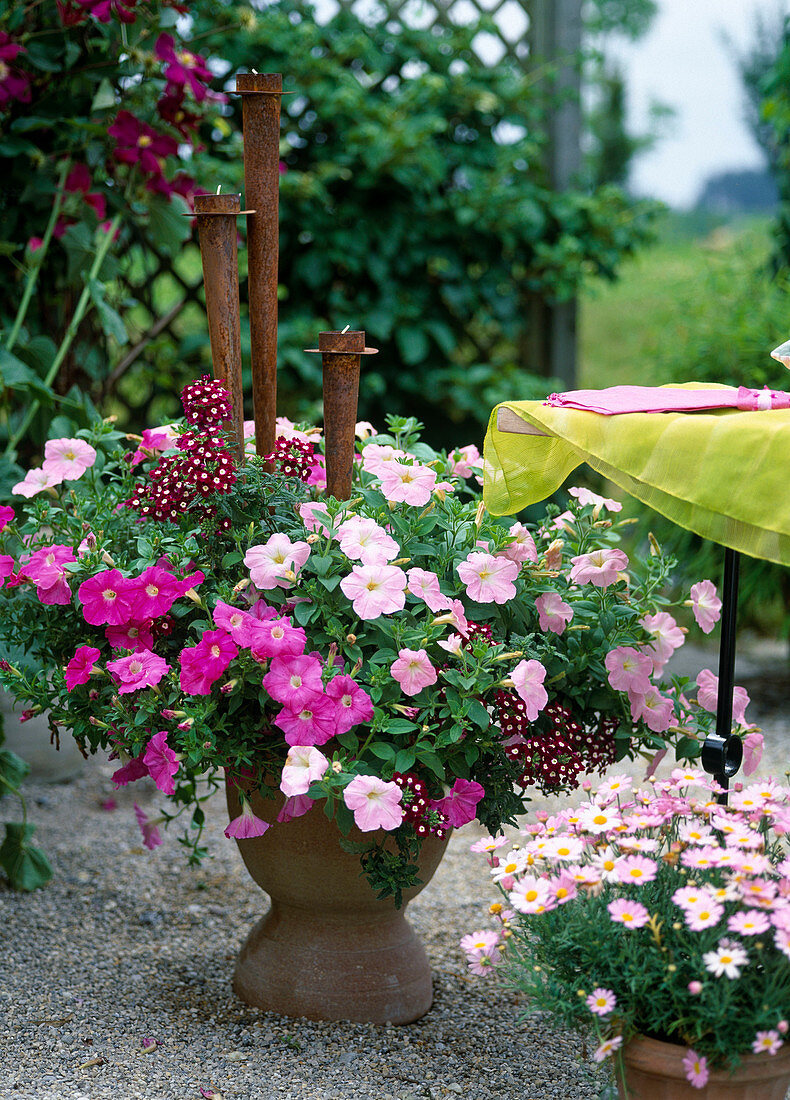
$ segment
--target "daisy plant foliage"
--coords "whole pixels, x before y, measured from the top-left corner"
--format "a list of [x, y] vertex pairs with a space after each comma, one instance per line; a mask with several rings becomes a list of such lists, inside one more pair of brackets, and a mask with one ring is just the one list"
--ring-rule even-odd
[[[279, 820], [322, 810], [347, 837], [355, 824], [363, 839], [347, 839], [376, 889], [397, 895], [416, 875], [414, 860], [423, 839], [477, 819], [494, 832], [523, 812], [529, 789], [570, 790], [585, 773], [638, 753], [651, 756], [671, 746], [686, 759], [696, 756], [715, 707], [715, 678], [706, 682], [706, 695], [688, 702], [685, 680], [661, 685], [661, 669], [684, 637], [663, 593], [671, 566], [655, 545], [638, 572], [619, 547], [618, 503], [575, 489], [566, 512], [552, 506], [537, 526], [491, 518], [479, 494], [480, 455], [472, 444], [445, 454], [420, 441], [417, 421], [392, 417], [383, 433], [361, 423], [351, 499], [326, 499], [321, 432], [279, 420], [275, 452], [261, 460], [248, 449], [242, 466], [223, 428], [231, 409], [222, 384], [204, 378], [184, 389], [185, 420], [125, 437], [108, 422], [47, 443], [42, 463], [15, 485], [13, 503], [0, 509], [0, 682], [32, 712], [48, 711], [54, 733], [71, 732], [86, 752], [107, 748], [118, 762], [113, 781], [123, 786], [149, 776], [170, 801], [155, 820], [136, 814], [148, 848], [161, 842], [160, 825], [178, 817], [191, 861], [202, 859], [203, 802], [226, 774], [235, 785], [239, 805], [227, 835], [246, 838], [270, 828], [250, 809], [250, 791], [284, 798]], [[695, 615], [709, 631], [720, 607], [712, 584], [691, 595]]]
[[712, 1069], [735, 1069], [744, 1055], [774, 1056], [786, 1042], [790, 1019], [790, 787], [770, 778], [735, 784], [725, 805], [717, 782], [695, 767], [676, 767], [668, 778], [635, 782], [630, 775], [614, 774], [596, 788], [586, 779], [587, 801], [553, 815], [539, 811], [515, 839], [485, 838], [471, 847], [486, 854], [502, 900], [490, 906], [496, 927], [466, 935], [462, 942], [472, 972], [488, 976], [498, 968], [506, 984], [527, 994], [531, 1011], [549, 1012], [560, 1024], [596, 1033], [595, 1062], [618, 1057], [622, 1045], [638, 1034], [687, 1047], [682, 1064], [690, 1085], [703, 1089]]

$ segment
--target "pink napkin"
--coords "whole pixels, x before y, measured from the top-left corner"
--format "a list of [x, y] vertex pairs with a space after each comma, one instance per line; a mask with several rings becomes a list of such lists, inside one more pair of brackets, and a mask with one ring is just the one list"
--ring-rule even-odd
[[626, 385], [600, 389], [577, 390], [551, 395], [543, 404], [595, 412], [604, 415], [641, 412], [645, 413], [687, 411], [691, 412], [730, 407], [745, 411], [754, 411], [790, 408], [790, 393], [770, 390], [766, 387], [762, 390], [752, 390], [744, 387], [725, 389], [690, 389], [666, 387], [647, 387]]

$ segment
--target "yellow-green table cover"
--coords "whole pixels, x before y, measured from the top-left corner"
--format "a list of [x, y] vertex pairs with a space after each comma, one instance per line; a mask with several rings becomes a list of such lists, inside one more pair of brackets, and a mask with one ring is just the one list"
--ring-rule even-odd
[[[484, 445], [484, 503], [493, 515], [509, 515], [550, 496], [583, 461], [627, 492], [686, 529], [752, 556], [790, 566], [790, 409], [745, 412], [730, 408], [704, 412], [632, 413], [607, 416], [592, 412], [548, 405], [540, 401], [517, 401], [500, 404], [492, 412]], [[542, 434], [518, 434], [498, 429], [498, 412], [504, 407]], [[686, 388], [733, 388], [690, 382]]]

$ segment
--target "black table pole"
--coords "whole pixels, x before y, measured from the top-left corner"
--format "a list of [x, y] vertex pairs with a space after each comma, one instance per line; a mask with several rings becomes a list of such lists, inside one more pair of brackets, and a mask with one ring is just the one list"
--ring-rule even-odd
[[712, 774], [725, 791], [719, 798], [719, 802], [726, 803], [730, 777], [737, 773], [743, 757], [743, 744], [740, 737], [732, 733], [733, 696], [739, 569], [739, 553], [733, 549], [725, 548], [722, 600], [721, 634], [719, 664], [719, 678], [715, 732], [708, 734], [702, 749], [701, 759], [704, 770]]

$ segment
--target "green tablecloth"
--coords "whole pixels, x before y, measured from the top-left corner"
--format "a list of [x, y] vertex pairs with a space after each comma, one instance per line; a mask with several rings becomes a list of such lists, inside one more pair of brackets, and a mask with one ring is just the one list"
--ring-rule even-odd
[[[512, 514], [551, 495], [577, 466], [585, 462], [624, 490], [678, 524], [702, 536], [755, 557], [790, 566], [790, 409], [747, 412], [730, 409], [690, 413], [630, 413], [613, 416], [547, 405], [540, 401], [515, 401], [494, 408], [484, 444], [485, 505], [494, 516]], [[691, 381], [686, 387], [731, 389]]]

